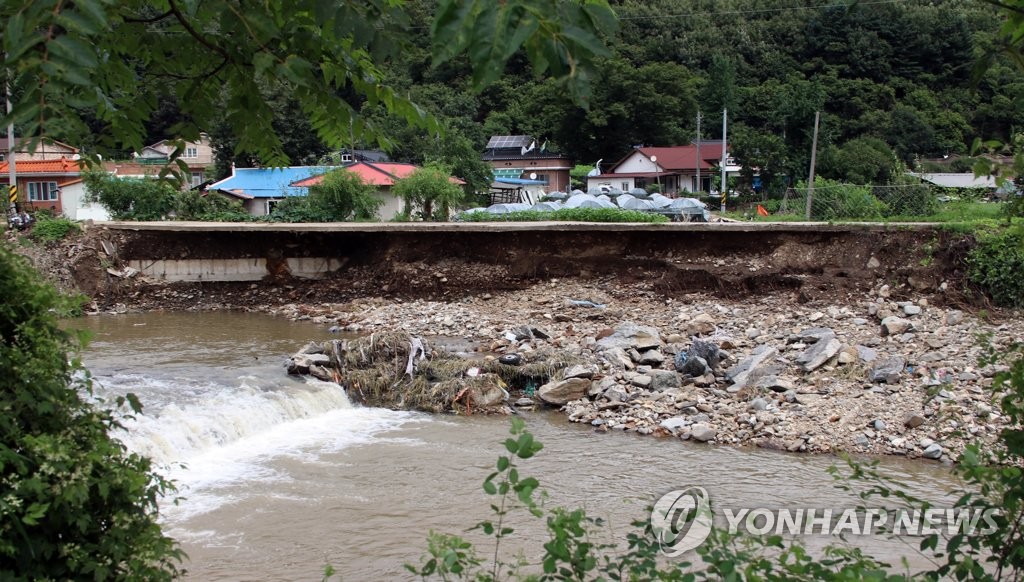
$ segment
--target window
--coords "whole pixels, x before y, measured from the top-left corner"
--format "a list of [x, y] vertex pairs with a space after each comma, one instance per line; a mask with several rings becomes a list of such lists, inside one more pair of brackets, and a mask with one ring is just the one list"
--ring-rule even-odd
[[342, 153], [341, 156], [341, 161], [344, 163], [349, 163], [354, 161], [353, 155], [350, 153]]
[[201, 184], [203, 179], [203, 175], [202, 172], [192, 172], [191, 175], [191, 186], [197, 186]]
[[184, 158], [198, 158], [198, 148], [194, 146], [188, 146], [185, 150]]
[[630, 189], [630, 185], [629, 182], [621, 182], [621, 190], [625, 192], [626, 192]]
[[57, 186], [57, 182], [28, 182], [27, 187], [30, 201], [55, 201], [59, 199]]

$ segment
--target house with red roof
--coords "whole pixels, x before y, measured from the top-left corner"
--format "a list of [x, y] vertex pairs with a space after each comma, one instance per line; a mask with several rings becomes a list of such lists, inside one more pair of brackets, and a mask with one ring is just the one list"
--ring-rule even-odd
[[[376, 196], [384, 202], [378, 211], [378, 218], [382, 220], [392, 220], [404, 210], [404, 200], [391, 194], [391, 188], [396, 181], [409, 176], [419, 168], [413, 164], [389, 162], [377, 162], [359, 161], [338, 169], [355, 173], [366, 184], [377, 187]], [[323, 173], [291, 183], [292, 188], [308, 188], [323, 182]], [[450, 176], [449, 180], [460, 185], [466, 182]]]
[[[18, 203], [22, 210], [51, 209], [57, 214], [65, 213], [65, 206], [61, 188], [76, 185], [80, 179], [83, 169], [80, 161], [66, 158], [47, 160], [16, 160], [15, 165], [18, 193]], [[9, 161], [0, 162], [0, 187], [7, 192], [10, 182]]]
[[[719, 175], [722, 152], [722, 140], [717, 140], [670, 147], [638, 147], [614, 165], [606, 172], [602, 172], [599, 164], [587, 179], [588, 190], [593, 189], [616, 188], [626, 192], [633, 188], [645, 188], [651, 184], [658, 184], [664, 194], [685, 194], [695, 192], [710, 192], [712, 175]], [[727, 154], [726, 163], [727, 176], [739, 175], [740, 167]], [[699, 169], [700, 184], [697, 183]]]

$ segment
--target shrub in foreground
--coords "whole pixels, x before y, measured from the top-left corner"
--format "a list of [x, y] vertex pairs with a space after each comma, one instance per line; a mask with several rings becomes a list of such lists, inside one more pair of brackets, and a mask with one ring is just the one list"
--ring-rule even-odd
[[[9, 299], [0, 305], [0, 431], [0, 574], [1, 580], [162, 580], [176, 577], [182, 553], [158, 525], [157, 498], [174, 490], [170, 483], [153, 473], [148, 459], [127, 452], [122, 444], [107, 434], [118, 425], [112, 413], [88, 403], [83, 396], [91, 391], [91, 380], [78, 361], [67, 357], [80, 346], [80, 339], [59, 327], [56, 315], [73, 307], [51, 287], [42, 283], [26, 261], [0, 244], [0, 295]], [[135, 410], [140, 407], [133, 395], [125, 397]]]

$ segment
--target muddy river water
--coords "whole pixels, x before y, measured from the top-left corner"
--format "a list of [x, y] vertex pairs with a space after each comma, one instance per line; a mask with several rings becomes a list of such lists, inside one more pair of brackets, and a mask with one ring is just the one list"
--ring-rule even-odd
[[[145, 408], [123, 438], [132, 450], [149, 455], [179, 484], [182, 501], [162, 503], [166, 531], [178, 539], [189, 556], [188, 575], [195, 580], [319, 580], [324, 564], [331, 564], [347, 581], [408, 578], [402, 564], [421, 561], [429, 530], [459, 534], [489, 514], [489, 500], [480, 487], [502, 450], [509, 424], [508, 418], [439, 416], [351, 406], [338, 385], [297, 381], [286, 376], [281, 362], [307, 342], [330, 336], [324, 327], [255, 314], [215, 313], [154, 313], [84, 318], [73, 323], [94, 333], [83, 360], [96, 378], [98, 394], [137, 393]], [[619, 433], [597, 434], [588, 427], [571, 424], [556, 412], [535, 412], [522, 415], [545, 450], [522, 464], [521, 473], [539, 478], [551, 506], [585, 507], [590, 515], [608, 520], [604, 536], [621, 541], [653, 502], [667, 492], [693, 485], [705, 487], [715, 505], [739, 507], [845, 508], [857, 505], [856, 495], [837, 489], [827, 469], [837, 458], [705, 445]], [[942, 465], [888, 457], [881, 462], [886, 472], [905, 481], [913, 492], [937, 500], [958, 483]], [[918, 539], [859, 538], [853, 541], [894, 564], [905, 555], [915, 568], [928, 565], [914, 550]], [[543, 524], [522, 513], [512, 520], [517, 533], [505, 544], [534, 556], [544, 536]], [[812, 535], [803, 541], [814, 547], [837, 540]], [[481, 543], [482, 555], [494, 549], [475, 532], [464, 535]]]

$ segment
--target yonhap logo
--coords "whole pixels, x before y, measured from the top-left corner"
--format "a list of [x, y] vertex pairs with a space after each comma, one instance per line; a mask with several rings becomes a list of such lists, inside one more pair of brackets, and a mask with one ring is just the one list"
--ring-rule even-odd
[[[931, 535], [988, 535], [997, 530], [996, 518], [1001, 512], [996, 507], [902, 508], [755, 508], [718, 507], [721, 511], [719, 528], [732, 535], [740, 534], [758, 536], [770, 534], [796, 536], [819, 535], [841, 537], [847, 535], [887, 535], [916, 537]], [[658, 499], [651, 511], [651, 529], [665, 556], [675, 557], [698, 547], [706, 541], [716, 524], [708, 493], [703, 487], [692, 486], [669, 492]]]
[[711, 533], [713, 517], [707, 492], [704, 488], [695, 486], [684, 489], [672, 491], [661, 497], [655, 504], [651, 513], [651, 526], [664, 554], [670, 557], [678, 556], [701, 545]]

